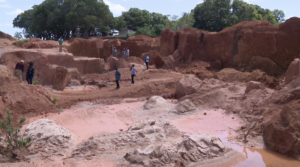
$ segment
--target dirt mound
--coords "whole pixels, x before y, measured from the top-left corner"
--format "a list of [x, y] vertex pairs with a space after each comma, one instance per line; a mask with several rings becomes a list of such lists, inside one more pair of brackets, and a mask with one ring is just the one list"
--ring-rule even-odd
[[[293, 60], [299, 56], [300, 48], [296, 46], [300, 41], [300, 33], [296, 30], [300, 23], [300, 18], [294, 18], [289, 19], [278, 27], [266, 21], [260, 21], [242, 22], [232, 27], [227, 28], [220, 32], [214, 33], [206, 32], [198, 29], [188, 28], [174, 32], [168, 29], [163, 31], [161, 37], [161, 56], [167, 56], [172, 54], [180, 57], [180, 60], [188, 63], [194, 60], [199, 60], [210, 62], [220, 61], [219, 64], [222, 64], [222, 68], [232, 67], [237, 69], [252, 70], [259, 69], [264, 71], [269, 75], [279, 76], [283, 74]], [[263, 46], [268, 42], [268, 47]]]
[[146, 58], [147, 53], [149, 56], [149, 65], [154, 65], [158, 68], [162, 67], [165, 63], [162, 57], [161, 57], [159, 52], [155, 50], [153, 51], [152, 51], [145, 53], [142, 54], [141, 59], [143, 60], [147, 59]]
[[185, 77], [181, 79], [178, 83], [176, 87], [176, 90], [175, 95], [177, 99], [179, 99], [187, 95], [191, 94], [196, 93], [198, 89], [201, 85], [202, 81], [197, 78], [193, 76], [185, 76]]
[[64, 155], [63, 154], [62, 150], [65, 150], [73, 144], [74, 144], [76, 140], [76, 136], [70, 132], [66, 129], [57, 125], [52, 121], [48, 119], [41, 119], [36, 121], [29, 124], [25, 130], [24, 136], [27, 137], [31, 137], [32, 139], [29, 149], [30, 151], [30, 156], [34, 155], [39, 154], [39, 156], [46, 156], [44, 155], [52, 156], [56, 155], [60, 156]]
[[[168, 123], [157, 123], [154, 121], [148, 121], [150, 122], [138, 123], [133, 125], [126, 131], [115, 134], [103, 135], [95, 136], [80, 144], [72, 153], [72, 158], [84, 158], [93, 159], [93, 155], [101, 153], [102, 154], [110, 152], [117, 164], [125, 166], [131, 166], [135, 164], [139, 164], [143, 166], [179, 166], [211, 164], [215, 165], [221, 163], [225, 164], [238, 157], [243, 159], [241, 155], [235, 151], [223, 145], [219, 138], [207, 135], [201, 135], [185, 136], [181, 135], [177, 129]], [[118, 155], [126, 154], [123, 159]]]
[[256, 70], [250, 73], [251, 72], [241, 72], [234, 69], [229, 68], [225, 68], [227, 69], [224, 69], [219, 72], [215, 73], [218, 79], [227, 82], [237, 82], [235, 81], [242, 82], [257, 81], [261, 82], [271, 88], [274, 88], [278, 86], [279, 84], [279, 79], [277, 79], [273, 77], [267, 75], [266, 73], [259, 70]]
[[182, 65], [178, 68], [176, 68], [176, 71], [185, 74], [193, 74], [195, 75], [202, 80], [207, 79], [213, 78], [217, 78], [216, 73], [207, 69], [210, 68], [210, 64], [209, 64], [205, 62], [200, 61], [199, 63], [198, 61], [190, 64], [184, 64]]
[[29, 116], [34, 116], [38, 114], [41, 114], [54, 111], [56, 110], [54, 105], [51, 100], [47, 91], [41, 86], [37, 86], [24, 84], [19, 82], [19, 80], [7, 71], [0, 68], [0, 100], [1, 98], [0, 107], [1, 111], [0, 112], [0, 117], [4, 118], [3, 117], [4, 113], [5, 113], [4, 109], [9, 108], [12, 112], [12, 116], [20, 116], [24, 115]]
[[129, 62], [133, 64], [136, 64], [145, 65], [145, 61], [138, 57], [132, 56], [129, 57]]
[[5, 32], [0, 31], [0, 38], [4, 38], [8, 39], [12, 41], [16, 41], [17, 39], [13, 37], [8, 34], [4, 33]]
[[108, 54], [102, 55], [101, 56], [100, 50], [104, 45], [104, 40], [96, 38], [86, 39], [75, 38], [77, 39], [72, 40], [71, 44], [68, 46], [67, 50], [75, 56], [94, 57], [98, 58], [102, 58], [106, 59], [108, 57], [112, 54], [112, 45], [108, 46], [106, 47], [108, 47], [110, 51]]

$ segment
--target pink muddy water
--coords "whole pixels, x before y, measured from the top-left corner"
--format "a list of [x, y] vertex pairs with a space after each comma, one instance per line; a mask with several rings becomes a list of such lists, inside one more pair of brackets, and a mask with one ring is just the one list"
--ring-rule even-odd
[[[60, 113], [47, 114], [49, 116], [41, 116], [30, 119], [29, 123], [39, 119], [44, 118], [52, 120], [57, 124], [67, 129], [78, 137], [76, 144], [91, 137], [100, 133], [117, 133], [121, 129], [125, 130], [132, 124], [140, 121], [131, 119], [131, 114], [135, 112], [140, 112], [140, 108], [146, 101], [134, 102], [109, 105], [104, 105], [95, 103], [87, 102], [80, 103]], [[248, 148], [233, 144], [227, 140], [227, 137], [242, 125], [243, 121], [235, 115], [229, 114], [225, 114], [223, 110], [207, 110], [195, 114], [183, 116], [176, 119], [170, 118], [171, 123], [177, 127], [182, 133], [189, 134], [198, 134], [203, 133], [217, 136], [222, 140], [224, 144], [239, 151], [247, 157], [247, 160], [235, 166], [236, 167], [300, 167], [300, 161], [263, 149]], [[52, 166], [69, 166], [92, 167], [97, 166], [114, 167], [116, 166], [113, 160], [106, 158], [107, 159], [85, 160], [76, 161], [76, 160], [65, 161], [65, 165], [62, 165], [62, 160], [58, 160], [54, 162], [48, 161], [47, 163]], [[40, 165], [47, 166], [44, 161], [34, 161]], [[155, 120], [156, 115], [153, 115], [153, 119]], [[203, 115], [205, 111], [207, 114]]]
[[[228, 141], [227, 137], [230, 135], [235, 133], [234, 130], [239, 128], [242, 124], [242, 120], [234, 115], [229, 114], [225, 114], [223, 110], [207, 110], [200, 114], [189, 115], [185, 118], [180, 119], [172, 121], [172, 124], [176, 126], [183, 134], [189, 134], [194, 135], [203, 133], [216, 136], [220, 138], [225, 145], [234, 149], [244, 154], [248, 158], [243, 162], [234, 166], [236, 167], [300, 167], [300, 161], [265, 149], [250, 148], [237, 145], [232, 143]], [[202, 114], [205, 112], [208, 114], [206, 115]]]
[[100, 133], [116, 133], [120, 131], [120, 129], [127, 130], [128, 126], [134, 123], [131, 118], [127, 115], [129, 112], [133, 112], [137, 111], [140, 106], [144, 104], [144, 102], [125, 103], [105, 106], [101, 104], [94, 104], [90, 102], [85, 102], [77, 104], [69, 109], [66, 109], [61, 112], [57, 113], [51, 113], [46, 116], [44, 115], [36, 117], [30, 119], [29, 122], [32, 122], [36, 120], [44, 118], [52, 120], [58, 125], [64, 127], [77, 136], [76, 144], [88, 139], [91, 137]]

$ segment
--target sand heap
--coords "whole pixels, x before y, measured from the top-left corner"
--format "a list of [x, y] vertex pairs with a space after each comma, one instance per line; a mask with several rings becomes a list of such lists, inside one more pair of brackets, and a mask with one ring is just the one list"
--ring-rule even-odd
[[[208, 163], [212, 164], [225, 163], [235, 158], [239, 157], [243, 159], [240, 153], [239, 153], [234, 150], [223, 145], [219, 138], [202, 134], [203, 135], [187, 136], [181, 135], [176, 128], [168, 123], [157, 123], [154, 121], [149, 121], [147, 122], [134, 124], [126, 131], [115, 134], [101, 135], [89, 138], [91, 139], [82, 143], [72, 152], [72, 158], [85, 158], [92, 159], [109, 153], [110, 157], [115, 156], [115, 162], [120, 165], [125, 166], [147, 166], [151, 167], [156, 166], [176, 166], [203, 165]], [[122, 159], [120, 155], [126, 155]]]

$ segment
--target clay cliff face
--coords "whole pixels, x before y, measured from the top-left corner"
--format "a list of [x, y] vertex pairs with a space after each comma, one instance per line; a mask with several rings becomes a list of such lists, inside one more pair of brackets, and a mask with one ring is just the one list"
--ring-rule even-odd
[[161, 45], [160, 52], [162, 56], [166, 56], [169, 54], [173, 54], [174, 58], [178, 58], [182, 61], [186, 62], [190, 62], [193, 60], [201, 60], [210, 62], [221, 61], [223, 68], [229, 67], [233, 67], [237, 69], [243, 69], [247, 70], [260, 69], [271, 75], [282, 75], [294, 59], [299, 56], [300, 50], [300, 18], [291, 18], [278, 27], [266, 21], [248, 21], [242, 22], [232, 27], [227, 28], [217, 33], [206, 32], [199, 29], [187, 28], [175, 32], [166, 28], [162, 33], [160, 44]]

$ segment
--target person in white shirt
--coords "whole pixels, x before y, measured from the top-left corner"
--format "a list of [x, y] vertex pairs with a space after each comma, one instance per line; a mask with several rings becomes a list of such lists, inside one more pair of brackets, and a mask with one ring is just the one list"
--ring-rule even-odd
[[129, 49], [127, 47], [126, 52], [126, 56], [128, 62], [129, 60]]
[[134, 63], [131, 68], [131, 77], [132, 81], [131, 85], [134, 85], [134, 78], [136, 74], [136, 69]]

